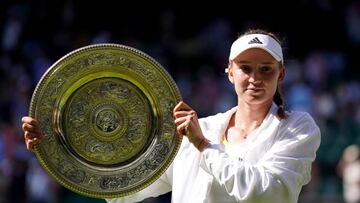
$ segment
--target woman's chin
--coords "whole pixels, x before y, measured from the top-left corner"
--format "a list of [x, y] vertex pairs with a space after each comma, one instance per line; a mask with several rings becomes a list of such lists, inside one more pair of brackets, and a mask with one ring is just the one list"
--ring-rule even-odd
[[268, 102], [266, 101], [270, 100], [263, 97], [264, 96], [254, 95], [247, 95], [244, 100], [245, 100], [247, 104], [256, 105], [258, 105], [263, 104]]

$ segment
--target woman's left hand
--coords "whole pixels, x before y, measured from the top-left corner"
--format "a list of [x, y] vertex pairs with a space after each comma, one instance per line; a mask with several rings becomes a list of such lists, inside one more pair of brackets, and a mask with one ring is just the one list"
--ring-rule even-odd
[[173, 114], [175, 118], [175, 123], [177, 126], [177, 132], [179, 135], [183, 135], [187, 136], [189, 140], [199, 151], [203, 151], [206, 146], [210, 143], [204, 136], [201, 130], [198, 119], [197, 113], [188, 105], [182, 101], [180, 101], [174, 108]]

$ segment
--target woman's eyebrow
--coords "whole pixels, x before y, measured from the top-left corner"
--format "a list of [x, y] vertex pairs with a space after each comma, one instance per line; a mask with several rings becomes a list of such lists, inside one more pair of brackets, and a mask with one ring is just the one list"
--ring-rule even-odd
[[276, 63], [272, 62], [262, 62], [264, 63], [259, 63], [265, 65], [271, 65]]

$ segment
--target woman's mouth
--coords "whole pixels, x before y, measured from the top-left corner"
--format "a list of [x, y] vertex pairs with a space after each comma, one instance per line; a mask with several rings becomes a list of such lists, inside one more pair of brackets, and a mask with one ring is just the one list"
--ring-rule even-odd
[[253, 93], [258, 93], [263, 91], [263, 89], [261, 88], [248, 88], [247, 87], [246, 92]]
[[245, 90], [256, 91], [262, 90], [262, 88], [248, 88]]

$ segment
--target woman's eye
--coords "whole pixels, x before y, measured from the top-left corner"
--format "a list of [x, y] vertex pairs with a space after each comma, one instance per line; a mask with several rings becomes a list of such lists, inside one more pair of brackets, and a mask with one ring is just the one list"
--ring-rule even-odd
[[243, 72], [246, 73], [250, 73], [251, 72], [251, 68], [250, 67], [246, 65], [243, 65], [240, 67]]
[[260, 66], [260, 71], [264, 73], [269, 73], [271, 70], [272, 69], [268, 66], [262, 66], [261, 68]]

